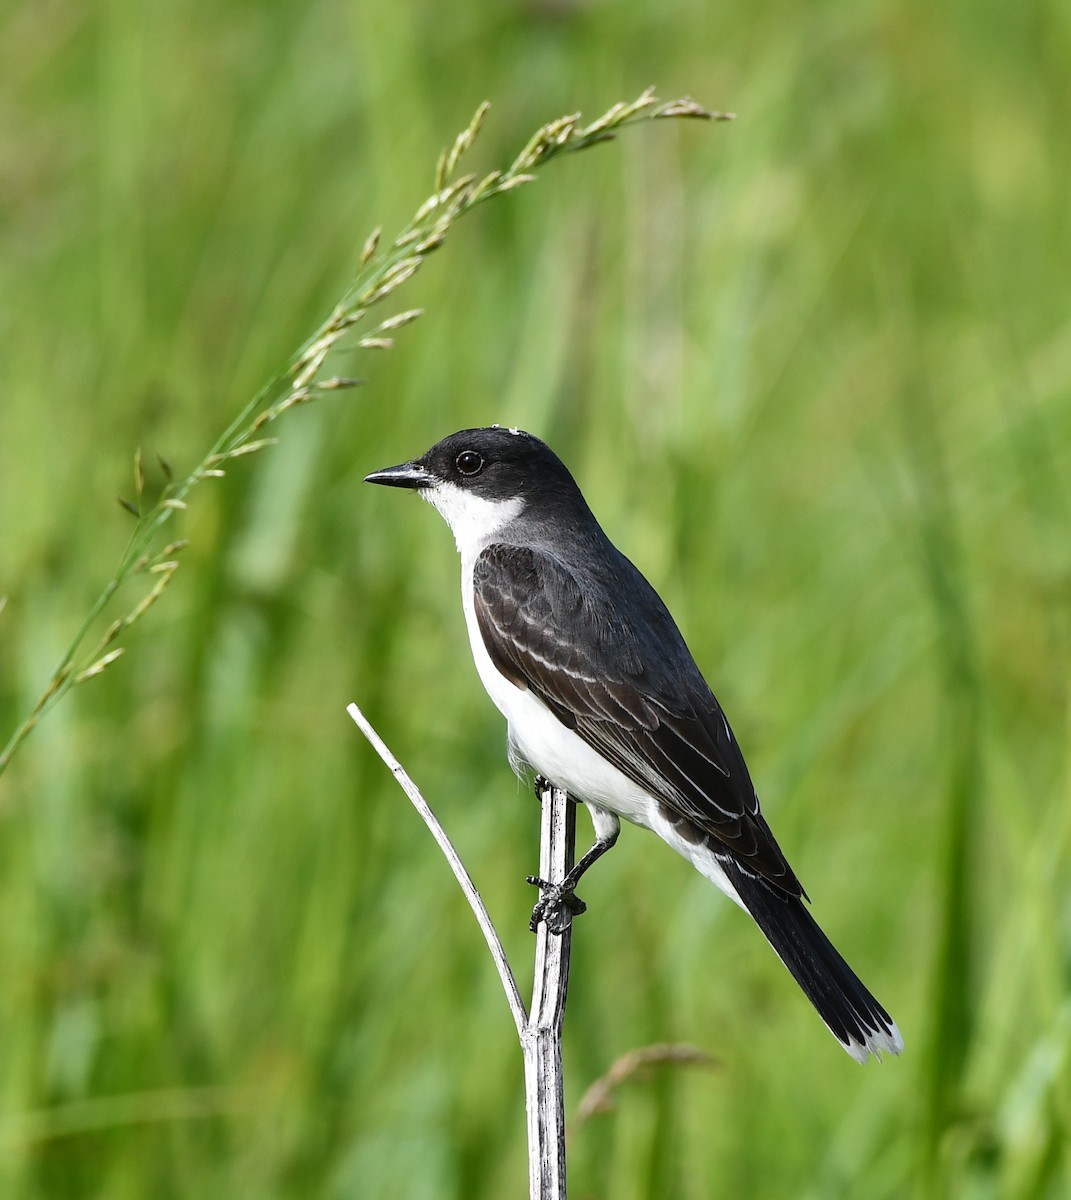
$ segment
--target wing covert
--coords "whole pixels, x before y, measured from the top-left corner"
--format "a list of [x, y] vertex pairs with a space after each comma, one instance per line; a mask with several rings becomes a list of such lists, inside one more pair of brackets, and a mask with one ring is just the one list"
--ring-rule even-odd
[[[672, 821], [688, 823], [688, 835], [705, 838], [714, 853], [731, 853], [741, 865], [795, 896], [803, 892], [764, 821], [744, 760], [721, 709], [698, 670], [666, 608], [637, 570], [621, 556], [617, 581], [580, 573], [540, 549], [495, 543], [481, 552], [474, 565], [474, 609], [484, 643], [494, 665], [517, 686], [529, 689], [567, 726], [635, 783], [655, 797]], [[627, 587], [632, 608], [638, 593], [642, 619], [626, 622], [615, 599]]]

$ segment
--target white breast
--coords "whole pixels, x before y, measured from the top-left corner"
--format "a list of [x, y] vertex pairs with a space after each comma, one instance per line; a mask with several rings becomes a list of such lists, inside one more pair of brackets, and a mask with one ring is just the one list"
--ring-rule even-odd
[[474, 609], [473, 566], [476, 555], [462, 557], [462, 598], [470, 645], [479, 677], [491, 699], [507, 720], [511, 762], [524, 764], [593, 808], [606, 810], [644, 828], [650, 829], [739, 905], [745, 907], [714, 856], [704, 845], [684, 839], [662, 814], [658, 801], [595, 751], [575, 733], [563, 725], [548, 707], [529, 690], [519, 688], [504, 677], [492, 663], [480, 631]]
[[462, 560], [462, 599], [472, 653], [479, 676], [491, 699], [507, 719], [511, 754], [578, 799], [592, 802], [648, 829], [655, 802], [652, 797], [590, 747], [575, 733], [562, 724], [549, 708], [529, 690], [518, 688], [498, 671], [490, 659], [475, 615], [471, 561]]

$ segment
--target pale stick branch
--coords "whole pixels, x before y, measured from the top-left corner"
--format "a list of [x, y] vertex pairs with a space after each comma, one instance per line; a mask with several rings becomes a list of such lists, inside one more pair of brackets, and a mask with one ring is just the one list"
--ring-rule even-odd
[[522, 1044], [528, 1022], [527, 1013], [504, 949], [481, 897], [470, 875], [442, 826], [410, 777], [368, 721], [356, 703], [347, 705], [347, 712], [390, 770], [434, 837], [451, 868], [471, 908], [483, 934], [501, 980]]
[[[562, 1033], [566, 1005], [571, 950], [572, 916], [566, 909], [566, 927], [561, 934], [551, 933], [545, 920], [537, 926], [534, 977], [531, 1015], [521, 1037], [524, 1058], [531, 1200], [566, 1200], [566, 1167]], [[574, 863], [576, 807], [564, 790], [547, 786], [541, 794], [542, 809], [539, 877], [552, 885], [562, 883]]]
[[[543, 920], [537, 927], [532, 1012], [529, 1019], [502, 945], [476, 887], [451, 842], [415, 784], [355, 703], [349, 704], [347, 712], [397, 780], [441, 848], [477, 919], [499, 974], [518, 1032], [524, 1063], [529, 1156], [530, 1200], [566, 1200], [564, 1089], [561, 1043], [567, 994], [571, 945], [571, 916], [567, 914], [564, 933], [552, 934]], [[576, 808], [564, 791], [547, 786], [541, 793], [542, 809], [539, 876], [551, 885], [561, 883], [574, 865]]]

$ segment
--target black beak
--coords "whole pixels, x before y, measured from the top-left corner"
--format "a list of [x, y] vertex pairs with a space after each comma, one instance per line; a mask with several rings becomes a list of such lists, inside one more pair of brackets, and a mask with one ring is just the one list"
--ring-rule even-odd
[[416, 462], [410, 462], [376, 471], [366, 476], [364, 481], [388, 486], [415, 489], [421, 489], [431, 486], [435, 481], [424, 466]]

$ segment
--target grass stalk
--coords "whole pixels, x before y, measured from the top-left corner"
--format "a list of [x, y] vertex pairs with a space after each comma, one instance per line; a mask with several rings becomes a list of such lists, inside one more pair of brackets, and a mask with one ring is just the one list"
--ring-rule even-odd
[[[261, 436], [266, 426], [297, 406], [358, 385], [358, 380], [324, 374], [327, 361], [339, 348], [358, 352], [392, 348], [391, 334], [418, 319], [422, 310], [412, 309], [388, 316], [359, 338], [351, 332], [371, 311], [389, 299], [422, 268], [427, 256], [442, 246], [455, 223], [476, 207], [534, 181], [539, 170], [555, 158], [613, 139], [621, 129], [646, 121], [677, 118], [724, 120], [732, 115], [709, 111], [687, 98], [662, 102], [650, 88], [634, 101], [615, 105], [595, 121], [583, 125], [580, 114], [564, 116], [538, 129], [511, 164], [483, 176], [457, 174], [461, 161], [476, 140], [490, 107], [485, 101], [438, 162], [434, 190], [390, 244], [383, 246], [380, 228], [366, 240], [354, 279], [325, 321], [304, 342], [284, 366], [237, 414], [186, 478], [174, 480], [167, 464], [162, 464], [168, 482], [157, 500], [146, 508], [144, 473], [140, 448], [134, 455], [135, 501], [119, 501], [138, 521], [112, 575], [93, 604], [26, 717], [17, 725], [0, 754], [0, 775], [40, 720], [77, 684], [98, 676], [121, 656], [123, 647], [114, 645], [165, 591], [180, 564], [174, 556], [186, 543], [175, 541], [157, 551], [163, 530], [187, 505], [189, 495], [206, 479], [223, 477], [232, 461], [264, 449], [276, 440]], [[122, 616], [114, 619], [97, 642], [90, 637], [122, 588], [137, 576], [152, 578], [152, 584]]]

